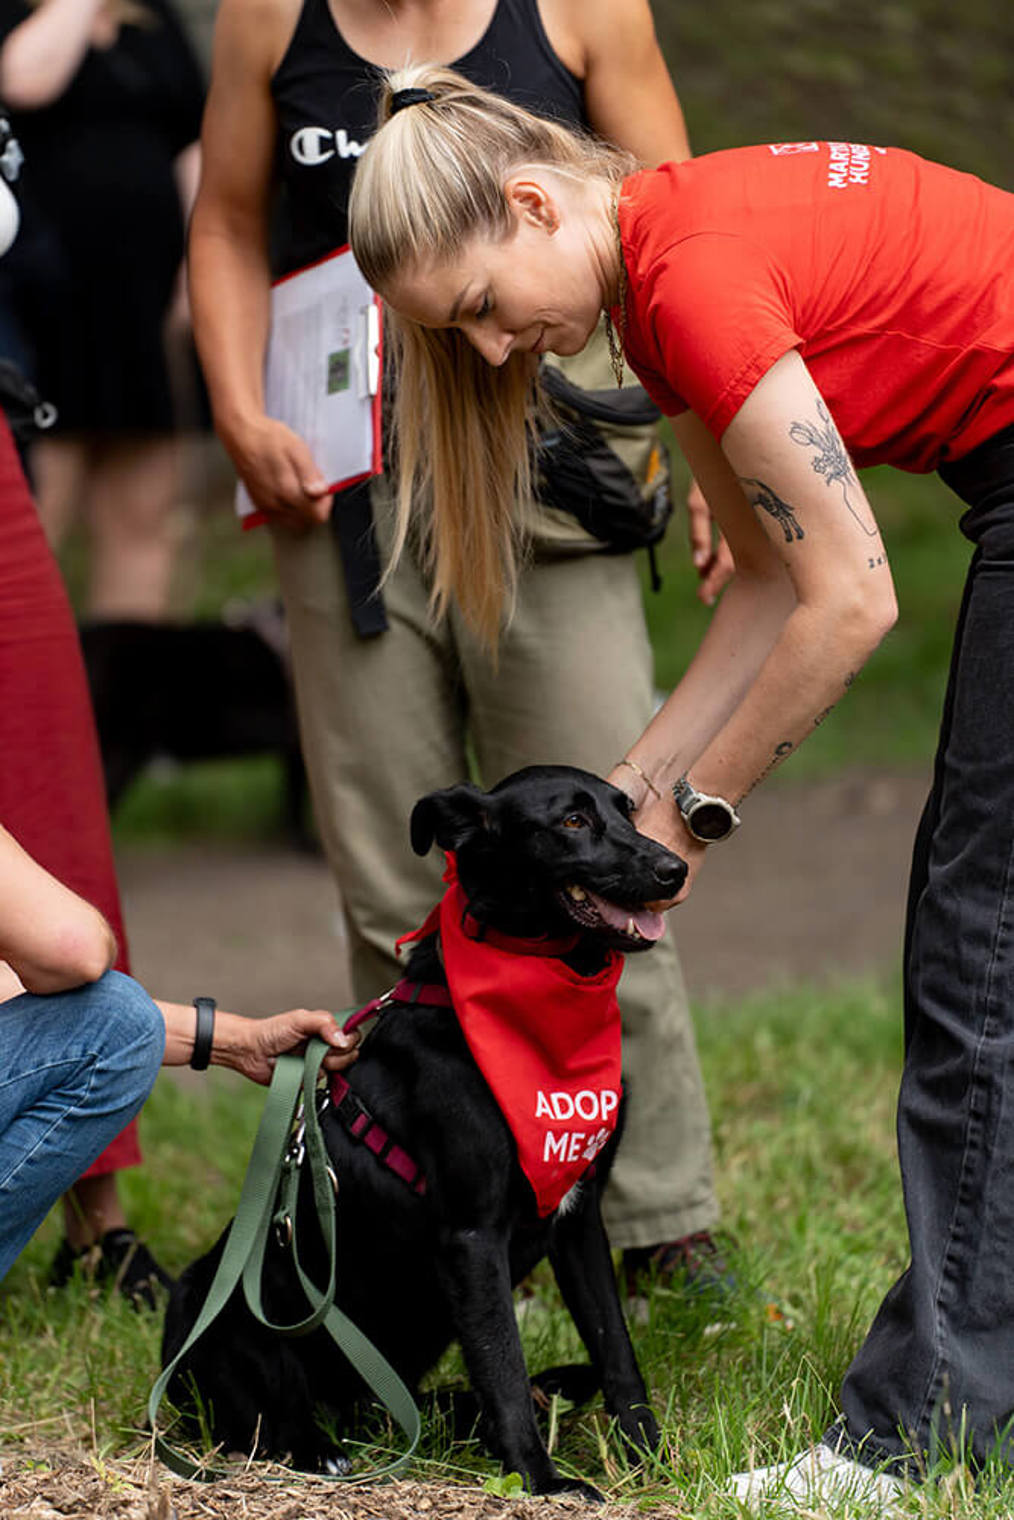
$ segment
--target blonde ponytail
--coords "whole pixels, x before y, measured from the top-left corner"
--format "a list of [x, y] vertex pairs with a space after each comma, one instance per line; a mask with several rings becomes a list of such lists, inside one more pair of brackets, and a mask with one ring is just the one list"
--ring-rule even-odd
[[[529, 354], [512, 354], [501, 367], [488, 365], [457, 329], [428, 329], [388, 312], [385, 327], [393, 395], [391, 417], [398, 521], [389, 574], [411, 535], [430, 578], [433, 614], [443, 616], [453, 600], [478, 636], [493, 650], [513, 606], [531, 496], [532, 439], [539, 403]], [[450, 69], [419, 64], [388, 76], [382, 96], [379, 129], [358, 164], [349, 210], [351, 248], [368, 282], [382, 293], [399, 272], [416, 264], [449, 260], [474, 237], [505, 238], [514, 226], [503, 186], [520, 165], [544, 165], [585, 182], [594, 176], [616, 185], [635, 165], [630, 157], [600, 141], [534, 115], [474, 85]], [[392, 115], [391, 100], [404, 90], [413, 90], [416, 102]]]

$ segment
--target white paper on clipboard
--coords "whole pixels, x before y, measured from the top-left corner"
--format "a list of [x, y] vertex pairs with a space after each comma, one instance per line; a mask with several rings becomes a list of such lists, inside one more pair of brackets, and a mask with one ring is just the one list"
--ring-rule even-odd
[[[346, 248], [273, 284], [271, 296], [271, 321], [265, 369], [265, 409], [268, 415], [286, 423], [305, 440], [331, 491], [381, 471], [379, 398], [380, 378], [380, 304]], [[241, 481], [236, 493], [236, 511], [240, 518], [251, 518], [258, 511]]]

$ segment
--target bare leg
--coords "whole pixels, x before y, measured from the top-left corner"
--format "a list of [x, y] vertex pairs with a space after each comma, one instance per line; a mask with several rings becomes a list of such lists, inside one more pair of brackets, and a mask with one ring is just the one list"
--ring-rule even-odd
[[172, 581], [180, 535], [176, 503], [179, 481], [179, 451], [177, 439], [170, 435], [151, 435], [141, 438], [104, 441], [93, 459], [88, 482], [88, 508], [92, 537], [88, 612], [93, 618], [160, 620], [169, 613]]
[[126, 1228], [126, 1220], [118, 1194], [117, 1173], [111, 1172], [78, 1180], [71, 1192], [65, 1195], [63, 1200], [66, 1238], [75, 1251], [90, 1245], [111, 1229]]
[[37, 510], [51, 548], [58, 549], [82, 503], [89, 462], [90, 447], [86, 439], [79, 437], [42, 437], [32, 446], [31, 459]]

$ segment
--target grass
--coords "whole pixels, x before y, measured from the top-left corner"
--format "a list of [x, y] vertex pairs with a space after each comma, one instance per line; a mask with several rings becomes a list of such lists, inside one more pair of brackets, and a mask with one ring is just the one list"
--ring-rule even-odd
[[[819, 1435], [834, 1413], [837, 1386], [879, 1299], [906, 1262], [906, 1246], [895, 1160], [892, 1117], [900, 1054], [898, 992], [892, 985], [864, 985], [773, 993], [728, 1007], [709, 1006], [698, 1022], [701, 1053], [711, 1103], [726, 1229], [741, 1243], [733, 1257], [743, 1288], [716, 1334], [714, 1306], [656, 1288], [632, 1333], [664, 1426], [665, 1455], [645, 1469], [631, 1470], [599, 1411], [555, 1408], [550, 1415], [560, 1467], [597, 1482], [612, 1498], [649, 1507], [663, 1502], [700, 1516], [732, 1514], [721, 1484], [736, 1469], [777, 1459]], [[142, 1448], [141, 1415], [158, 1360], [158, 1322], [78, 1283], [61, 1293], [45, 1290], [45, 1271], [58, 1235], [51, 1220], [11, 1272], [0, 1300], [0, 1424], [7, 1448], [27, 1450], [56, 1432], [69, 1433], [107, 1458], [135, 1454]], [[130, 1214], [170, 1268], [178, 1269], [213, 1240], [235, 1202], [260, 1108], [261, 1094], [236, 1079], [213, 1072], [208, 1084], [184, 1088], [163, 1076], [143, 1118], [149, 1165], [125, 1178]], [[572, 1358], [579, 1349], [547, 1268], [542, 1267], [521, 1330], [532, 1367]], [[439, 1420], [430, 1420], [412, 1477], [498, 1483], [497, 1470], [473, 1442], [453, 1441]], [[938, 1498], [923, 1499], [928, 1515], [991, 1515], [995, 1496], [962, 1497], [960, 1472]], [[773, 1293], [792, 1317], [792, 1330], [766, 1319], [764, 1295]], [[461, 1376], [454, 1352], [439, 1369], [437, 1381]]]

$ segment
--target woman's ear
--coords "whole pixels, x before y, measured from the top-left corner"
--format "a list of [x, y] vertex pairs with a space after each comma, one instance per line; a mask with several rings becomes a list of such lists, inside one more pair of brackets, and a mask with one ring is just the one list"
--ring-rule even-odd
[[525, 175], [517, 174], [506, 181], [504, 188], [504, 194], [508, 205], [519, 222], [541, 228], [551, 235], [556, 232], [560, 224], [560, 211], [557, 201], [545, 185]]

